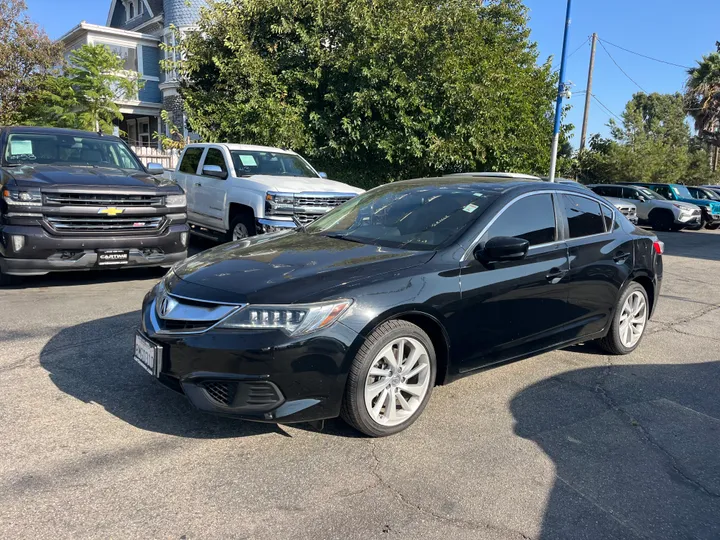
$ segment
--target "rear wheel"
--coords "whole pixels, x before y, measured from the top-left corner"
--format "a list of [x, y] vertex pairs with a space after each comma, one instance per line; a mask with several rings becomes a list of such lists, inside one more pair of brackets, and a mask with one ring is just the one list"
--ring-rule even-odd
[[394, 320], [384, 323], [372, 332], [358, 352], [350, 369], [341, 415], [345, 421], [369, 437], [380, 437], [395, 434], [407, 428], [420, 416], [431, 396], [436, 374], [436, 357], [432, 341], [419, 327], [406, 321]]
[[649, 316], [649, 303], [646, 291], [638, 282], [631, 282], [621, 295], [618, 301], [610, 329], [606, 337], [599, 340], [599, 345], [610, 354], [619, 355], [625, 355], [634, 351], [639, 345], [644, 335]]

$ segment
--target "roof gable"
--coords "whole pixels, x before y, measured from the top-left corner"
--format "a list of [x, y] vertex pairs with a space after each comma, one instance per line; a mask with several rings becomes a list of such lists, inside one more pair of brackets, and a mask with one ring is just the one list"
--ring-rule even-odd
[[163, 13], [163, 0], [135, 0], [135, 2], [143, 2], [144, 8], [142, 17], [137, 17], [127, 22], [126, 6], [124, 0], [112, 0], [106, 25], [115, 28], [131, 29]]

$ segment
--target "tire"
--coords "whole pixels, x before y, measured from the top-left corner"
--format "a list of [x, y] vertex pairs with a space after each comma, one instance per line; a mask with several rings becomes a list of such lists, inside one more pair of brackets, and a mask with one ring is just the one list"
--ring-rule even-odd
[[[240, 213], [233, 218], [230, 224], [230, 228], [226, 234], [225, 241], [227, 242], [244, 239], [256, 235], [256, 228], [253, 217], [246, 213]], [[243, 229], [246, 235], [242, 237], [236, 236], [236, 229]]]
[[[349, 372], [341, 413], [341, 417], [357, 430], [370, 437], [384, 437], [403, 431], [413, 424], [422, 413], [430, 398], [436, 377], [437, 361], [433, 343], [425, 332], [414, 324], [400, 320], [391, 320], [380, 325], [368, 336], [354, 359]], [[395, 371], [389, 361], [388, 353], [396, 363], [400, 342], [404, 351], [400, 363], [408, 366], [404, 373], [413, 375], [405, 381], [402, 372]], [[371, 368], [378, 374], [383, 371], [388, 372], [388, 376], [370, 374]], [[382, 389], [373, 397], [373, 387]], [[374, 416], [371, 409], [378, 409]], [[394, 404], [393, 413], [389, 408]], [[413, 365], [407, 365], [414, 359]], [[412, 393], [405, 390], [412, 388]]]
[[720, 229], [720, 223], [707, 223], [705, 227], [709, 230], [717, 230], [719, 227]]
[[674, 218], [673, 214], [669, 211], [662, 210], [653, 212], [650, 218], [650, 222], [653, 230], [658, 231], [669, 231], [673, 230], [674, 222]]
[[[642, 341], [647, 327], [650, 305], [645, 289], [638, 282], [631, 282], [624, 290], [617, 303], [615, 309], [615, 313], [608, 334], [603, 338], [598, 341], [599, 346], [611, 355], [627, 355], [634, 351]], [[629, 299], [632, 298], [641, 298], [643, 303], [643, 318], [642, 325], [639, 337], [633, 336], [634, 341], [628, 342], [627, 338], [628, 334], [623, 335], [622, 326], [622, 320], [628, 310]], [[637, 325], [631, 323], [636, 329]], [[631, 304], [629, 309], [633, 310]]]

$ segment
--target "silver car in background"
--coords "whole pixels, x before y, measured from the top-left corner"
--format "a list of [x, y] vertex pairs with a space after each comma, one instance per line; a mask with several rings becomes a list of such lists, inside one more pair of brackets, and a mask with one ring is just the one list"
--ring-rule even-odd
[[687, 228], [700, 227], [702, 215], [701, 209], [694, 204], [677, 201], [670, 201], [657, 193], [645, 187], [633, 185], [599, 184], [587, 185], [592, 191], [606, 198], [610, 197], [633, 203], [637, 208], [637, 213], [640, 225], [650, 225], [654, 230], [667, 231], [677, 231]]

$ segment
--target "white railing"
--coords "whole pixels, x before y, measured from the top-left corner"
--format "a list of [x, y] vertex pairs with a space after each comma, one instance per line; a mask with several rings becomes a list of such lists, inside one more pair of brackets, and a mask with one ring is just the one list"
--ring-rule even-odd
[[161, 150], [154, 147], [135, 146], [131, 146], [131, 148], [145, 166], [150, 163], [159, 163], [166, 169], [173, 169], [176, 167], [178, 159], [178, 151], [174, 150]]

